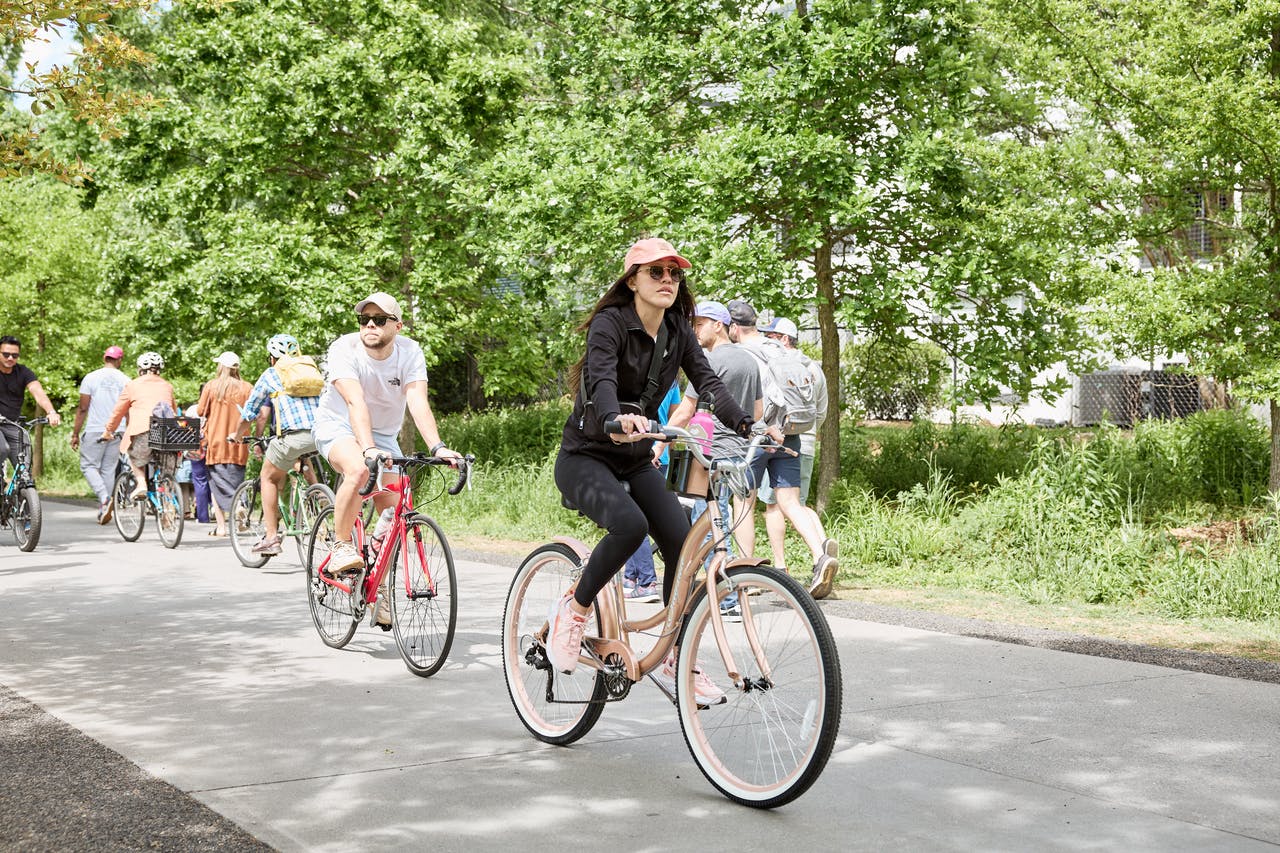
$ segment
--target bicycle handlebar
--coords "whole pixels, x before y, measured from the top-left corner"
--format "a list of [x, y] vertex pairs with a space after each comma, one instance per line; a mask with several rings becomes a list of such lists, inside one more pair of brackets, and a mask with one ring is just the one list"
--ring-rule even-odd
[[[704, 444], [708, 439], [682, 428], [669, 425], [662, 425], [650, 419], [648, 431], [642, 434], [645, 437], [670, 441], [681, 440], [692, 452], [696, 460], [705, 467], [712, 468], [712, 460], [704, 449]], [[766, 426], [758, 421], [753, 427], [754, 437], [748, 444], [747, 460], [749, 461], [755, 453], [762, 449], [778, 450], [793, 456], [799, 456], [797, 452], [775, 442], [763, 431]], [[622, 434], [622, 421], [614, 419], [604, 422], [604, 430], [606, 434]]]
[[0, 415], [0, 423], [12, 424], [28, 430], [33, 427], [40, 425], [47, 425], [49, 422], [47, 415], [29, 419], [20, 418], [16, 420]]
[[475, 458], [471, 453], [461, 458], [444, 458], [432, 456], [422, 453], [416, 453], [410, 456], [393, 456], [389, 454], [373, 458], [365, 458], [365, 465], [369, 472], [368, 478], [359, 491], [360, 497], [366, 497], [373, 492], [381, 469], [391, 465], [407, 467], [433, 465], [445, 465], [456, 468], [458, 472], [457, 481], [447, 490], [450, 496], [458, 495], [466, 484], [469, 477], [469, 470]]

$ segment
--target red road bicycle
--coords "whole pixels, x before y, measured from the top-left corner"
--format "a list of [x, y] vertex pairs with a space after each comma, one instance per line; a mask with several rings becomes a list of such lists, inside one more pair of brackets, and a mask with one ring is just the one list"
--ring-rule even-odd
[[376, 494], [388, 492], [397, 495], [394, 520], [379, 548], [366, 533], [364, 518], [356, 517], [352, 541], [364, 558], [364, 567], [356, 573], [332, 577], [327, 571], [334, 535], [334, 507], [327, 507], [317, 516], [308, 539], [306, 566], [306, 587], [311, 616], [322, 641], [332, 648], [342, 648], [350, 641], [359, 623], [367, 612], [373, 625], [380, 593], [390, 598], [391, 628], [398, 648], [410, 672], [426, 678], [437, 672], [447, 659], [456, 627], [455, 563], [443, 531], [433, 519], [415, 509], [413, 481], [432, 466], [455, 466], [458, 476], [447, 492], [455, 496], [465, 486], [474, 457], [443, 459], [417, 454], [388, 458], [390, 468], [382, 468], [370, 460], [370, 476], [360, 493], [366, 502]]

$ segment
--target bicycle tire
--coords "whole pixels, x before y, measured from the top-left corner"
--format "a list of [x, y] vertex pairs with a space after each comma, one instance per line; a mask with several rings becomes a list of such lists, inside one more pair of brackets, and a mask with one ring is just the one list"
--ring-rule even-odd
[[[736, 585], [744, 623], [724, 623], [726, 638], [747, 689], [732, 686], [714, 636], [711, 605], [705, 591], [699, 591], [689, 609], [677, 651], [676, 706], [686, 742], [703, 775], [727, 798], [744, 805], [766, 809], [784, 805], [804, 793], [823, 772], [836, 741], [842, 707], [842, 681], [835, 641], [819, 608], [804, 589], [786, 574], [768, 567], [740, 567], [727, 570], [728, 583], [720, 586], [721, 597]], [[726, 704], [699, 707], [692, 684], [695, 664], [728, 694]], [[766, 679], [745, 634], [749, 617], [770, 671]], [[761, 588], [762, 597], [747, 598], [750, 587]]]
[[145, 521], [145, 508], [142, 502], [133, 500], [130, 496], [136, 484], [134, 475], [127, 471], [118, 475], [114, 482], [111, 496], [113, 521], [123, 540], [129, 542], [137, 541], [142, 533]]
[[232, 497], [228, 519], [228, 530], [230, 542], [233, 552], [242, 565], [251, 568], [260, 568], [270, 559], [270, 555], [255, 553], [251, 549], [265, 534], [265, 528], [261, 495], [260, 478], [248, 478], [238, 486]]
[[323, 642], [333, 648], [343, 648], [350, 640], [358, 627], [359, 615], [356, 609], [357, 591], [345, 592], [323, 580], [319, 575], [334, 539], [333, 506], [322, 511], [317, 518], [308, 539], [308, 558], [304, 561], [308, 602], [314, 625]]
[[42, 508], [40, 496], [34, 487], [28, 486], [17, 490], [14, 495], [10, 523], [16, 542], [22, 552], [31, 552], [38, 544], [42, 528]]
[[[577, 557], [571, 549], [561, 543], [549, 543], [536, 549], [523, 561], [511, 583], [505, 607], [502, 634], [503, 667], [510, 697], [520, 720], [537, 740], [556, 745], [569, 745], [587, 734], [600, 718], [606, 694], [604, 673], [580, 664], [572, 675], [555, 673], [545, 655], [539, 635], [544, 634], [549, 611], [562, 597], [573, 581], [578, 570]], [[548, 678], [551, 682], [553, 702], [547, 699]]]
[[158, 533], [163, 544], [170, 549], [176, 548], [181, 541], [184, 529], [184, 516], [185, 512], [183, 495], [180, 486], [172, 475], [165, 473], [157, 473], [154, 484], [157, 502], [154, 506]]
[[454, 637], [457, 616], [456, 575], [454, 560], [446, 538], [439, 525], [430, 517], [418, 516], [407, 523], [405, 537], [393, 543], [387, 586], [392, 616], [393, 631], [398, 648], [409, 671], [421, 677], [430, 677], [445, 664]]
[[335, 497], [333, 491], [326, 485], [318, 483], [308, 486], [302, 496], [294, 515], [293, 529], [297, 531], [294, 537], [299, 557], [299, 561], [304, 567], [307, 563], [308, 537], [316, 519], [323, 508], [335, 506]]

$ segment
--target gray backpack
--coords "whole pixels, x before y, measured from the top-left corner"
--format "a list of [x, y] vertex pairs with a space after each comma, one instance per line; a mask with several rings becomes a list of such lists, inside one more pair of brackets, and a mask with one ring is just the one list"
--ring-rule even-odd
[[778, 427], [785, 435], [798, 435], [812, 430], [817, 424], [818, 394], [817, 384], [809, 366], [809, 360], [799, 350], [786, 348], [774, 341], [769, 340], [745, 348], [760, 362], [765, 422]]

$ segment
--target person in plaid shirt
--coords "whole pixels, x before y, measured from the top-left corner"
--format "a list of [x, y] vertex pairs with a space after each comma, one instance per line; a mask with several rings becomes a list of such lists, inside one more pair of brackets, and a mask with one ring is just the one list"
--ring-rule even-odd
[[316, 451], [316, 446], [312, 432], [319, 396], [293, 397], [284, 393], [282, 381], [274, 365], [278, 359], [288, 355], [297, 356], [300, 351], [298, 341], [289, 334], [276, 334], [267, 343], [270, 366], [260, 376], [243, 408], [237, 432], [228, 438], [240, 439], [247, 434], [252, 423], [257, 421], [264, 405], [272, 406], [276, 426], [277, 438], [269, 444], [263, 462], [260, 479], [264, 527], [264, 535], [251, 549], [255, 554], [276, 555], [281, 553], [282, 536], [279, 532], [278, 494], [285, 481], [286, 473], [302, 455]]

